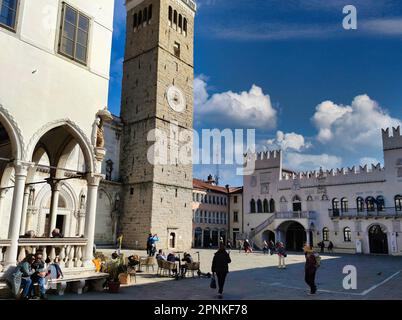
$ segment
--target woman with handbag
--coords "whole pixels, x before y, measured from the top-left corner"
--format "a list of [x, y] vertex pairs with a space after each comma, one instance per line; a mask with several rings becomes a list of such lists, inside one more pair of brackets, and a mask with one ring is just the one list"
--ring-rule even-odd
[[278, 268], [282, 269], [286, 269], [285, 259], [287, 256], [286, 249], [285, 251], [284, 245], [281, 241], [278, 245], [277, 252], [279, 261], [278, 262]]
[[[213, 287], [213, 281], [215, 277], [215, 273], [216, 274], [218, 281], [218, 294], [219, 292], [218, 298], [222, 299], [223, 297], [223, 290], [227, 274], [229, 271], [228, 264], [231, 263], [231, 259], [229, 255], [225, 249], [225, 245], [221, 242], [218, 250], [215, 254], [213, 260], [211, 269], [213, 274], [213, 279], [211, 283], [211, 287]], [[216, 289], [216, 285], [215, 283], [215, 287]]]

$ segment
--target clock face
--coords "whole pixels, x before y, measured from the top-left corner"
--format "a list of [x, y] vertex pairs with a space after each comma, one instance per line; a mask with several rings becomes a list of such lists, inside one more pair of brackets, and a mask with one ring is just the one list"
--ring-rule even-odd
[[174, 86], [170, 86], [167, 90], [167, 97], [168, 103], [171, 108], [177, 112], [182, 112], [184, 111], [186, 106], [186, 102], [185, 97], [183, 93], [178, 87]]

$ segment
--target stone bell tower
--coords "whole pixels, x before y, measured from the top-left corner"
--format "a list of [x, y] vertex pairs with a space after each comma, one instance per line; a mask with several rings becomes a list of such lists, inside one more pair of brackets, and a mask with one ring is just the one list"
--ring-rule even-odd
[[[158, 234], [160, 240], [157, 244], [158, 248], [185, 250], [191, 248], [192, 236], [192, 163], [181, 160], [179, 153], [186, 145], [193, 146], [189, 134], [193, 127], [193, 86], [194, 76], [193, 55], [194, 21], [196, 6], [194, 0], [127, 0], [127, 28], [121, 109], [121, 118], [124, 126], [121, 153], [121, 176], [124, 184], [121, 226], [124, 245], [131, 248], [145, 248], [148, 233]], [[162, 151], [151, 152], [157, 139]], [[165, 155], [164, 160], [155, 161], [155, 156]], [[184, 139], [178, 137], [188, 137], [187, 145]], [[191, 160], [191, 149], [188, 153]]]

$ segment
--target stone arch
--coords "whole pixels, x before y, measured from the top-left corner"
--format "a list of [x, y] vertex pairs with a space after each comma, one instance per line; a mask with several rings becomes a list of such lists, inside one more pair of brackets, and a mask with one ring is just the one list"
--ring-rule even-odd
[[0, 103], [0, 123], [4, 128], [8, 136], [11, 141], [12, 151], [12, 155], [14, 159], [19, 160], [24, 159], [24, 141], [23, 136], [19, 127], [17, 123], [13, 117], [6, 108], [5, 109]]
[[116, 224], [113, 218], [113, 198], [111, 194], [106, 190], [104, 188], [100, 188], [98, 192], [97, 209], [97, 217], [95, 227], [95, 242], [99, 244], [112, 244], [115, 242]]
[[26, 156], [26, 161], [31, 161], [36, 148], [40, 140], [49, 132], [54, 129], [59, 128], [64, 128], [76, 141], [79, 145], [81, 149], [85, 159], [85, 163], [89, 172], [93, 173], [96, 167], [96, 163], [93, 146], [88, 138], [82, 130], [75, 123], [68, 119], [61, 119], [49, 123], [40, 128], [32, 137], [29, 142], [27, 149]]

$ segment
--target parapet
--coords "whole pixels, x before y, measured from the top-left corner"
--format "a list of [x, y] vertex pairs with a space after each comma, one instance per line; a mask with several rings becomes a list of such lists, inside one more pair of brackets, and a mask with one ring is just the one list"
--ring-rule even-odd
[[400, 126], [399, 126], [395, 128], [393, 126], [392, 130], [392, 134], [391, 136], [390, 128], [384, 129], [382, 129], [383, 150], [386, 151], [386, 150], [401, 149], [402, 147], [402, 138], [400, 130]]

